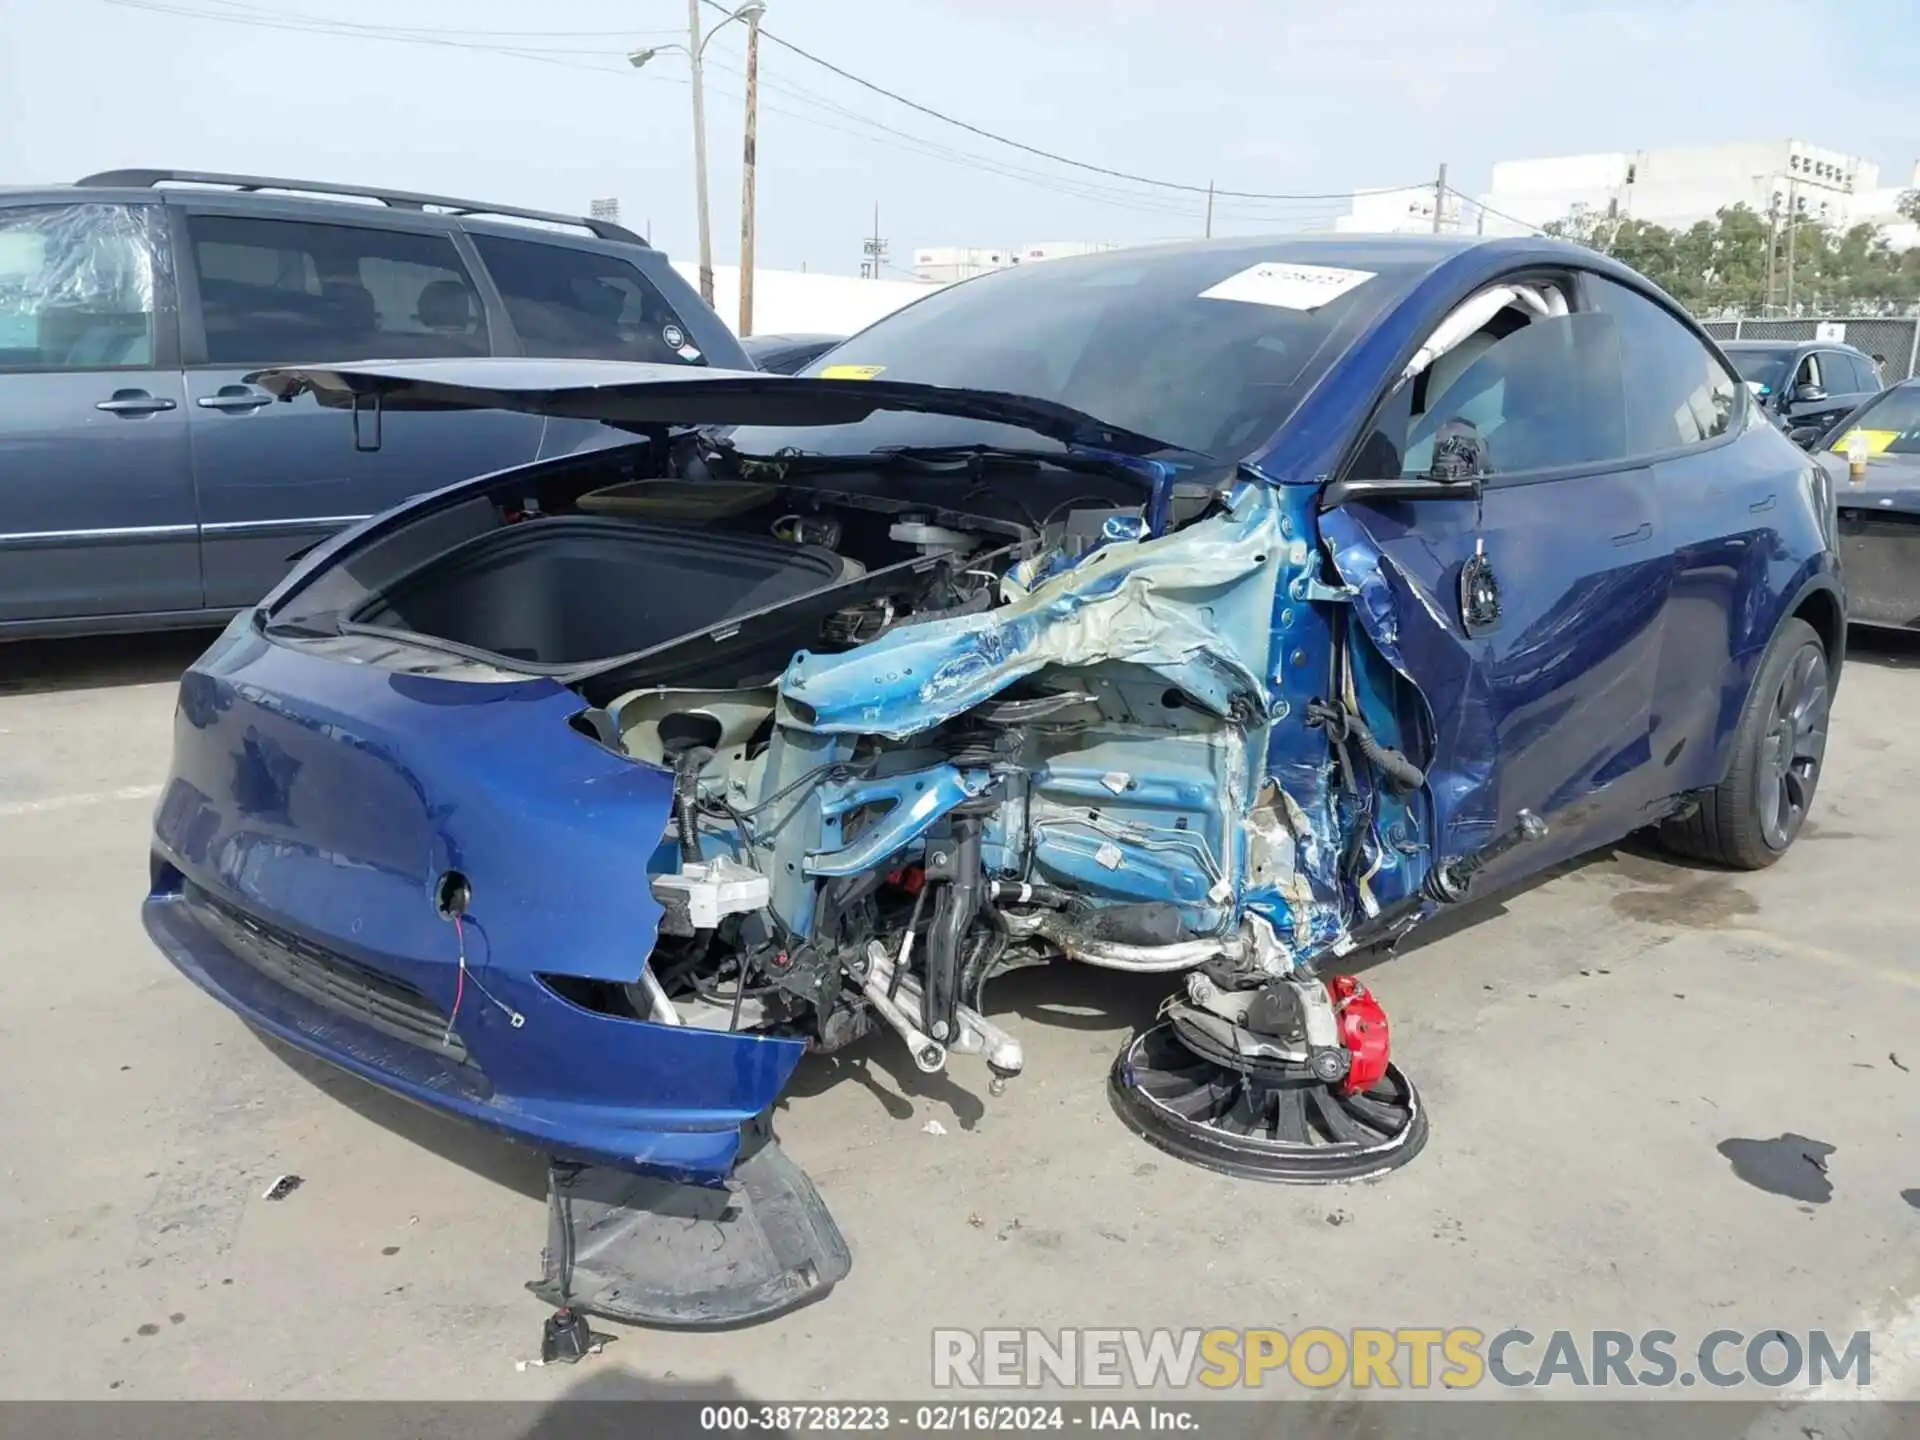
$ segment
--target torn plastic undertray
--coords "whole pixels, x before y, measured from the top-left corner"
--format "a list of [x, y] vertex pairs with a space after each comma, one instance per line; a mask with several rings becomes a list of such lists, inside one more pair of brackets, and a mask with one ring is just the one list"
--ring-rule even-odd
[[726, 1189], [698, 1187], [606, 1167], [553, 1163], [549, 1171], [549, 1230], [542, 1277], [528, 1288], [549, 1304], [640, 1325], [697, 1329], [735, 1326], [764, 1320], [825, 1296], [852, 1268], [849, 1248], [811, 1181], [779, 1148], [764, 1117], [745, 1128], [740, 1159]]

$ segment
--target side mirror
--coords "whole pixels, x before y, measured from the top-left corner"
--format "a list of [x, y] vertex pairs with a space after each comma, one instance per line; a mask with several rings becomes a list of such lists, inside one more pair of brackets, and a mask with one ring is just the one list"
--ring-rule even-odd
[[1486, 475], [1490, 468], [1484, 439], [1470, 422], [1451, 418], [1438, 428], [1432, 458], [1424, 478], [1445, 485], [1457, 485], [1466, 481], [1477, 481]]
[[1794, 388], [1791, 399], [1794, 404], [1806, 404], [1823, 402], [1829, 398], [1826, 390], [1814, 383], [1802, 383]]
[[1821, 426], [1795, 426], [1787, 432], [1789, 439], [1800, 448], [1811, 451], [1815, 446], [1824, 432]]
[[1382, 500], [1477, 500], [1483, 492], [1483, 480], [1490, 470], [1486, 444], [1476, 427], [1466, 420], [1451, 419], [1438, 426], [1428, 470], [1420, 475], [1370, 479], [1347, 478], [1331, 483], [1322, 494], [1320, 509], [1329, 510], [1353, 501]]

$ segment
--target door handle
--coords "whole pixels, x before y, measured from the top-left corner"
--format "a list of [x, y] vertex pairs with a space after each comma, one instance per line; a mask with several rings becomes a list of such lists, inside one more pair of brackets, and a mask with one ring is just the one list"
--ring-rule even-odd
[[241, 386], [225, 386], [213, 395], [198, 398], [195, 403], [202, 408], [231, 412], [249, 412], [272, 402], [273, 397], [267, 393]]
[[142, 415], [176, 409], [176, 402], [168, 398], [156, 397], [143, 390], [123, 390], [115, 392], [112, 398], [96, 403], [94, 408], [109, 413], [125, 415]]
[[1762, 513], [1772, 510], [1776, 504], [1776, 495], [1770, 492], [1764, 499], [1752, 503], [1748, 506], [1750, 513]]
[[1616, 546], [1627, 546], [1644, 542], [1652, 537], [1653, 529], [1650, 522], [1643, 522], [1633, 531], [1617, 535], [1612, 538], [1612, 543]]

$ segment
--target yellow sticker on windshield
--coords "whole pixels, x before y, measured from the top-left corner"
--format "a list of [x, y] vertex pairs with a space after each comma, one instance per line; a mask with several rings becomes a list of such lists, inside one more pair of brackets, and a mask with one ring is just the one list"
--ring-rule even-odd
[[825, 367], [819, 374], [817, 378], [844, 380], [864, 380], [871, 379], [882, 373], [886, 367], [879, 365], [849, 364], [836, 364]]
[[1857, 437], [1863, 441], [1869, 457], [1883, 454], [1901, 435], [1901, 431], [1877, 430], [1856, 428], [1846, 433], [1832, 448], [1835, 453], [1849, 453], [1850, 443]]

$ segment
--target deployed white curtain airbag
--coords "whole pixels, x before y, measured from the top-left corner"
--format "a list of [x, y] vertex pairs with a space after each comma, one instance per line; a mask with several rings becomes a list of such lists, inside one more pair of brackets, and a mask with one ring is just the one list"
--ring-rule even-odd
[[1442, 322], [1405, 368], [1400, 379], [1405, 383], [1432, 365], [1434, 361], [1477, 332], [1502, 310], [1510, 306], [1517, 306], [1540, 318], [1556, 318], [1569, 313], [1565, 297], [1556, 286], [1503, 284], [1478, 293], [1463, 303]]

